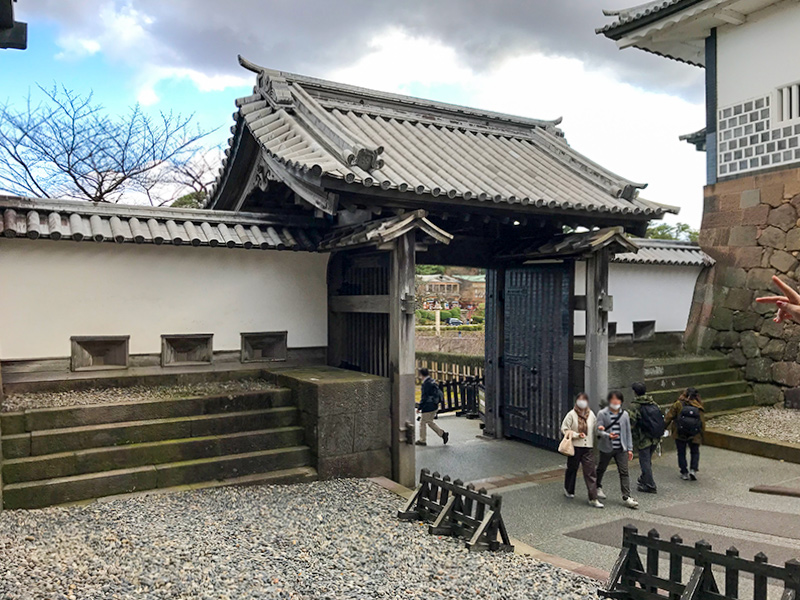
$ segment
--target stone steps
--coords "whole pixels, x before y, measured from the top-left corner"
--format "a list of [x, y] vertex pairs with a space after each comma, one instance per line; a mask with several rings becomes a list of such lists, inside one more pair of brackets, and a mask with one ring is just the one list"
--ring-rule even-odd
[[[170, 489], [183, 486], [208, 487], [227, 482], [242, 484], [263, 481], [316, 478], [311, 449], [306, 445], [299, 411], [294, 404], [291, 389], [275, 388], [265, 390], [198, 397], [125, 402], [29, 410], [2, 414], [3, 502], [5, 508], [36, 508], [149, 490]], [[270, 479], [278, 471], [285, 475]]]
[[4, 507], [8, 509], [25, 508], [37, 508], [144, 490], [173, 487], [196, 483], [221, 481], [242, 476], [267, 473], [310, 465], [311, 449], [305, 446], [283, 448], [155, 465], [150, 465], [4, 485], [3, 494]]
[[700, 393], [707, 415], [753, 406], [758, 404], [748, 383], [742, 379], [741, 371], [731, 367], [728, 357], [685, 357], [662, 360], [650, 360], [645, 363], [646, 384], [649, 392], [659, 405], [666, 409], [677, 400], [687, 387], [695, 387]]

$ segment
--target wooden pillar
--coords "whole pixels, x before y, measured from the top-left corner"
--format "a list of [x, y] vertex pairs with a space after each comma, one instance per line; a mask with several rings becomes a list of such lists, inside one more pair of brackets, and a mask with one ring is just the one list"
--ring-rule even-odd
[[487, 284], [485, 322], [485, 333], [486, 337], [485, 352], [485, 422], [484, 435], [498, 439], [503, 437], [503, 423], [501, 411], [503, 404], [503, 386], [504, 376], [503, 359], [505, 338], [504, 327], [505, 306], [504, 308], [505, 267], [497, 267], [487, 271]]
[[414, 288], [415, 266], [415, 233], [412, 231], [397, 239], [391, 254], [390, 285], [389, 348], [390, 376], [392, 388], [392, 465], [393, 479], [402, 485], [413, 488], [415, 484], [416, 471], [415, 460], [415, 347]]
[[585, 390], [589, 396], [591, 408], [597, 412], [608, 391], [608, 313], [611, 309], [611, 298], [608, 294], [609, 253], [606, 248], [595, 253], [588, 259], [586, 267], [586, 343], [585, 366]]

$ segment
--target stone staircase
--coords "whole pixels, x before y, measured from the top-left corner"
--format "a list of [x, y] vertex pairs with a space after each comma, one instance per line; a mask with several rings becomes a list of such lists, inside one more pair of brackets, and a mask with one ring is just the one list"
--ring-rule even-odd
[[657, 403], [665, 408], [676, 401], [687, 387], [696, 387], [700, 393], [707, 415], [756, 405], [757, 401], [748, 383], [743, 380], [740, 370], [732, 368], [727, 357], [682, 357], [665, 359], [650, 359], [645, 362], [645, 382], [649, 392]]
[[259, 391], [212, 396], [30, 410], [2, 414], [3, 502], [5, 509], [36, 508], [146, 490], [192, 487], [207, 487], [230, 484], [289, 483], [316, 479], [310, 448], [306, 445], [298, 411], [289, 389], [276, 388]]

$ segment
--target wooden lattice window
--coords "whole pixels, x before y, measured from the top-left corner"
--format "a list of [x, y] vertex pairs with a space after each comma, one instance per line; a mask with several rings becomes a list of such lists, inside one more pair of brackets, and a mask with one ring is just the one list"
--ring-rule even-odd
[[213, 334], [190, 334], [176, 335], [162, 335], [162, 345], [161, 362], [162, 366], [185, 366], [211, 364], [213, 356]]
[[129, 346], [129, 336], [72, 336], [71, 341], [71, 370], [76, 371], [85, 370], [116, 369], [128, 367]]
[[287, 359], [287, 340], [288, 332], [284, 331], [280, 332], [254, 332], [241, 334], [241, 362], [284, 361]]

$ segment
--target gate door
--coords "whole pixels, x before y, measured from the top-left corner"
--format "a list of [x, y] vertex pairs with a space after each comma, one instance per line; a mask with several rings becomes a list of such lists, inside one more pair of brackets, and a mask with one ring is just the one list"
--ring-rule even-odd
[[572, 404], [570, 385], [573, 327], [572, 318], [573, 262], [545, 264], [507, 269], [505, 281], [503, 415], [505, 435], [522, 439], [544, 447], [556, 449], [561, 438], [560, 423]]

